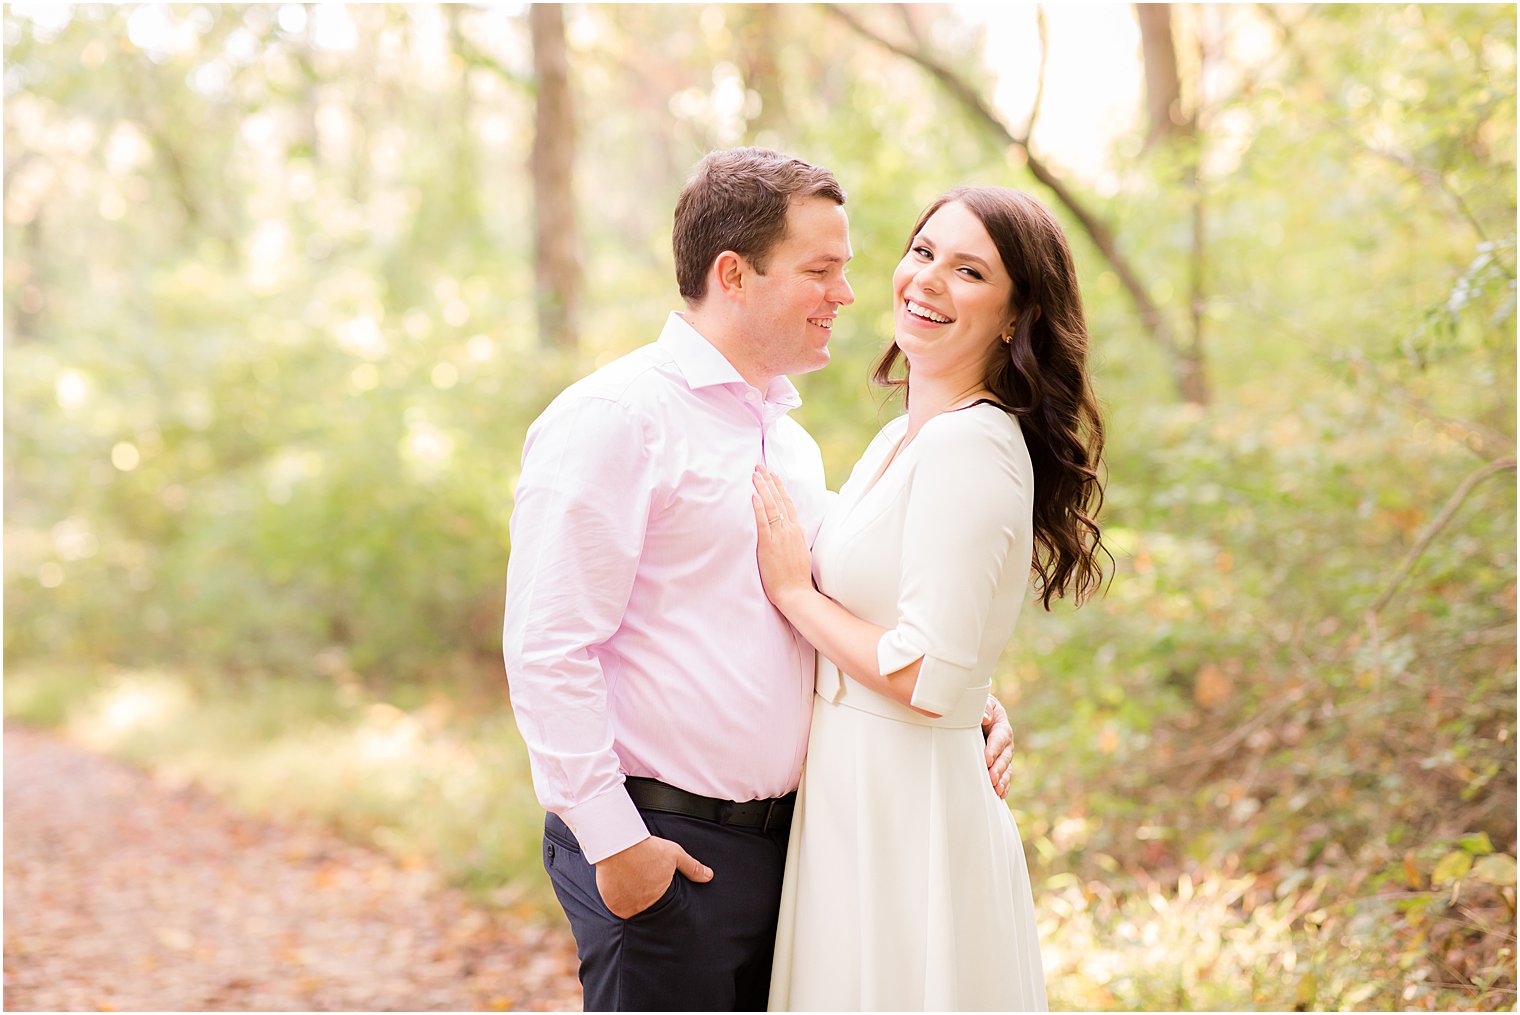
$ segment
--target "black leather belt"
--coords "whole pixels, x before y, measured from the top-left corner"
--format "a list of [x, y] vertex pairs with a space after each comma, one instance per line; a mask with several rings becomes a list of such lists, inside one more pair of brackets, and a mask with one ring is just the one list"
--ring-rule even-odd
[[796, 796], [795, 791], [778, 798], [745, 802], [734, 802], [697, 795], [653, 779], [638, 777], [626, 777], [626, 788], [635, 806], [654, 811], [685, 815], [721, 824], [768, 832], [789, 827]]

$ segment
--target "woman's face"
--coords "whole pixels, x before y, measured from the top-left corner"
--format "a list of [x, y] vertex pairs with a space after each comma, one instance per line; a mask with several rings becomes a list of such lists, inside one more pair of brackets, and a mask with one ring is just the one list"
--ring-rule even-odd
[[1009, 305], [1013, 286], [991, 238], [977, 216], [961, 202], [950, 202], [934, 212], [914, 237], [893, 275], [895, 340], [916, 372], [952, 373], [968, 369], [979, 370], [1014, 319]]

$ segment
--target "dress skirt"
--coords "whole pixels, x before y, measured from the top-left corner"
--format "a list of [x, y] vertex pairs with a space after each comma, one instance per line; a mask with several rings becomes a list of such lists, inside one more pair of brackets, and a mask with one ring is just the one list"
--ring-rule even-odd
[[990, 786], [979, 724], [992, 674], [1013, 633], [1026, 592], [1032, 556], [1032, 465], [1018, 420], [994, 405], [980, 404], [932, 417], [905, 447], [906, 416], [884, 426], [831, 506], [812, 545], [817, 588], [856, 616], [885, 630], [877, 649], [878, 677], [920, 660], [910, 707], [875, 693], [819, 654], [808, 753], [790, 836], [769, 1002], [771, 1010], [1046, 1010], [1046, 999], [1031, 889], [1021, 842], [1009, 811]]
[[[980, 727], [934, 725], [935, 720], [894, 719], [815, 696], [809, 752], [791, 830], [769, 1005], [770, 1010], [1046, 1010], [1047, 1004], [1030, 883], [1021, 841], [1009, 810], [989, 784]], [[871, 697], [856, 685], [853, 698]]]

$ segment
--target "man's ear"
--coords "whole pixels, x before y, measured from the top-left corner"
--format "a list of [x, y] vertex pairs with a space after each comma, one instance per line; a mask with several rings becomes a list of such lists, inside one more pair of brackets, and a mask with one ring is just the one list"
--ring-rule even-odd
[[727, 298], [742, 298], [745, 293], [747, 278], [750, 267], [742, 256], [731, 250], [724, 250], [715, 259], [711, 271], [710, 288], [715, 288], [720, 295]]

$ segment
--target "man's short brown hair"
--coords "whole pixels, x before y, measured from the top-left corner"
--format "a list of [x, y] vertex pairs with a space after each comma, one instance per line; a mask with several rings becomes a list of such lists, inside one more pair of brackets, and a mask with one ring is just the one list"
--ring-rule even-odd
[[674, 215], [673, 246], [679, 291], [688, 304], [695, 305], [705, 297], [707, 272], [718, 255], [728, 249], [744, 257], [762, 275], [769, 255], [785, 237], [786, 213], [791, 201], [821, 196], [843, 206], [846, 196], [830, 171], [771, 150], [751, 147], [711, 152], [696, 165], [677, 202]]

